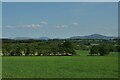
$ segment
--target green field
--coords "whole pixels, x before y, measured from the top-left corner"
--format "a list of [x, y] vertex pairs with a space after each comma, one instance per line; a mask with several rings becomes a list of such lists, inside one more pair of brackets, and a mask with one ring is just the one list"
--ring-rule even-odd
[[113, 52], [108, 56], [88, 56], [87, 57], [88, 53], [87, 51], [77, 51], [78, 54], [80, 54], [80, 56], [31, 56], [25, 57], [27, 56], [15, 57], [6, 57], [8, 56], [3, 57], [3, 64], [2, 69], [3, 67], [2, 77], [5, 78], [117, 78], [118, 76], [118, 53]]
[[0, 80], [2, 77], [2, 56], [1, 55], [2, 51], [0, 49]]

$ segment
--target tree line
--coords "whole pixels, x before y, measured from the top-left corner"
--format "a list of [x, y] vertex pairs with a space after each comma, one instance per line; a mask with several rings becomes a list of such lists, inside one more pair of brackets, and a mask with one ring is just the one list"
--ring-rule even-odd
[[9, 44], [4, 44], [2, 49], [3, 55], [4, 56], [23, 56], [21, 55], [30, 56], [36, 55], [39, 56], [44, 56], [57, 55], [55, 56], [61, 55], [65, 55], [69, 56], [74, 55], [76, 54], [74, 49], [73, 48], [72, 44], [70, 43], [72, 42], [66, 41], [65, 42], [54, 45], [50, 45], [51, 44], [47, 43], [48, 45], [44, 45], [44, 42], [43, 44], [41, 43], [42, 44], [30, 43], [22, 43], [24, 44], [20, 43], [21, 44], [17, 43], [13, 44], [14, 43], [7, 45]]
[[78, 54], [74, 51], [77, 50], [86, 50], [90, 51], [89, 55], [102, 55], [100, 56], [108, 55], [110, 51], [111, 52], [120, 52], [120, 45], [116, 45], [119, 44], [114, 40], [110, 41], [112, 40], [106, 42], [105, 40], [90, 40], [92, 39], [86, 40], [88, 39], [82, 40], [83, 39], [75, 40], [71, 40], [67, 39], [69, 40], [62, 39], [58, 40], [60, 39], [48, 40], [13, 40], [5, 39], [4, 41], [3, 39], [2, 46], [2, 52], [3, 56], [23, 56], [21, 55], [29, 56], [33, 56], [35, 55], [40, 56], [44, 56], [57, 55], [55, 56], [62, 55], [74, 55]]

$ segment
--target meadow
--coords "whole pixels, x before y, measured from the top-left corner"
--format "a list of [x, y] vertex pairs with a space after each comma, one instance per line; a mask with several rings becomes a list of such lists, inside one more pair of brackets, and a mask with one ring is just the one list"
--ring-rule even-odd
[[79, 56], [3, 56], [2, 61], [2, 69], [3, 69], [2, 73], [2, 77], [5, 78], [118, 78], [118, 53], [116, 52], [111, 52], [110, 55], [106, 56], [88, 56], [89, 51], [76, 51], [78, 55], [79, 54], [81, 55]]
[[0, 80], [2, 77], [2, 56], [1, 55], [2, 51], [0, 49]]

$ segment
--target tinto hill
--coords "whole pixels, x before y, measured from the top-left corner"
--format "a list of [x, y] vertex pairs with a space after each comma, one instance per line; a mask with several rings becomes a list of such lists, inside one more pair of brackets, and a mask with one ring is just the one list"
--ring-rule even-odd
[[110, 39], [114, 39], [115, 37], [110, 36], [106, 36], [98, 34], [91, 34], [93, 35], [81, 36], [74, 36], [69, 39], [108, 39], [106, 40]]

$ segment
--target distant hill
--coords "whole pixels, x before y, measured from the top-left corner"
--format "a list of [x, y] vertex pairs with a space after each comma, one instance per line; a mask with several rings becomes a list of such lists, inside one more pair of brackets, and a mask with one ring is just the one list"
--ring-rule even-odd
[[[67, 39], [114, 39], [118, 37], [108, 36], [107, 36], [99, 34], [91, 34], [93, 35], [81, 36], [75, 36], [68, 38], [64, 38]], [[21, 40], [31, 40], [29, 39], [38, 40], [48, 40], [52, 38], [44, 37], [36, 38], [22, 37], [17, 37], [15, 38], [8, 38], [8, 39]], [[56, 39], [61, 39], [59, 38], [53, 38]]]
[[35, 38], [23, 37], [17, 37], [13, 39], [16, 40], [28, 40], [32, 39], [37, 40], [48, 40], [50, 38], [46, 37]]
[[91, 34], [93, 35], [81, 36], [75, 36], [69, 38], [71, 39], [112, 39], [116, 37], [102, 35], [98, 34]]
[[12, 39], [17, 40], [27, 40], [32, 38], [26, 37], [17, 37]]
[[49, 40], [51, 38], [45, 37], [39, 37], [41, 38], [37, 38], [37, 40]]

